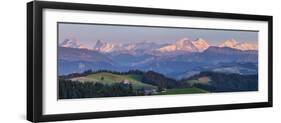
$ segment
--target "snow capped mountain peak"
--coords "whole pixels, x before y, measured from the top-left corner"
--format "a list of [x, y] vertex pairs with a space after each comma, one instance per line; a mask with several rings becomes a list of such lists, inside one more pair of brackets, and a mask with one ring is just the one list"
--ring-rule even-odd
[[255, 44], [251, 43], [241, 43], [234, 48], [239, 49], [244, 51], [247, 50], [257, 50], [258, 48], [259, 47]]
[[133, 50], [137, 47], [136, 44], [130, 43], [131, 44], [127, 44], [123, 46], [124, 48], [124, 50]]
[[98, 40], [93, 48], [93, 49], [98, 51], [101, 52], [106, 53], [114, 51], [112, 50], [117, 46], [111, 43], [103, 42], [99, 40]]
[[198, 49], [199, 52], [202, 52], [209, 48], [210, 46], [207, 41], [201, 38], [200, 38], [196, 39], [196, 40], [192, 42], [194, 46]]
[[232, 39], [231, 40], [227, 40], [223, 42], [223, 43], [218, 46], [220, 47], [227, 47], [234, 48], [238, 43], [236, 40]]
[[173, 44], [170, 44], [163, 47], [159, 49], [158, 50], [162, 52], [168, 52], [179, 51], [196, 52], [202, 52], [210, 47], [210, 46], [207, 41], [201, 38], [195, 39], [197, 40], [191, 41], [190, 39], [186, 38], [183, 38], [177, 41]]
[[69, 47], [74, 48], [79, 47], [77, 40], [74, 38], [70, 39], [66, 39], [61, 43], [60, 44], [61, 47]]
[[188, 38], [183, 38], [179, 40], [172, 44], [169, 44], [158, 49], [161, 52], [168, 52], [179, 51], [192, 52], [196, 52], [198, 51], [196, 47], [193, 44]]
[[70, 38], [65, 39], [61, 44], [60, 42], [59, 46], [62, 47], [74, 48], [85, 49], [90, 49], [90, 48], [80, 42], [74, 37]]
[[221, 47], [226, 47], [242, 50], [244, 51], [249, 50], [257, 50], [257, 48], [258, 48], [256, 44], [244, 42], [245, 43], [240, 43], [232, 39], [233, 40], [227, 40], [223, 43], [218, 46]]

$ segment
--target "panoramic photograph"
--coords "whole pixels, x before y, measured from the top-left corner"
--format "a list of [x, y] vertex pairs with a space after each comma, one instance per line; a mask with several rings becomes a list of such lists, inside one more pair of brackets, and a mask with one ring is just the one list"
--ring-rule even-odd
[[162, 27], [127, 25], [94, 24], [85, 23], [74, 23], [58, 22], [58, 45], [57, 50], [58, 54], [58, 91], [58, 99], [102, 98], [111, 97], [145, 96], [160, 95], [197, 94], [258, 91], [258, 31], [221, 29], [174, 27]]

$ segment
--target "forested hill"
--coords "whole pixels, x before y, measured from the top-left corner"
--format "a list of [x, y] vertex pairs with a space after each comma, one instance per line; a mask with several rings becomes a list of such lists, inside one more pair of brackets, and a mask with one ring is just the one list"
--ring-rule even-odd
[[[64, 76], [60, 76], [60, 79], [70, 79], [78, 77], [83, 77], [95, 74], [99, 74], [104, 73], [102, 74], [109, 73], [115, 75], [115, 80], [118, 76], [118, 75], [122, 76], [123, 75], [131, 75], [136, 77], [137, 81], [162, 88], [168, 88], [166, 89], [175, 88], [179, 88], [190, 87], [188, 83], [187, 83], [170, 78], [163, 75], [159, 73], [151, 71], [145, 72], [137, 70], [131, 70], [127, 72], [117, 72], [104, 70], [96, 71], [86, 70], [88, 71], [86, 71], [82, 73], [75, 73]], [[128, 77], [127, 79], [129, 79]]]
[[181, 80], [192, 85], [193, 86], [212, 92], [226, 92], [245, 91], [257, 91], [258, 89], [258, 76], [257, 74], [253, 75], [247, 75], [233, 74], [229, 74], [213, 72], [200, 72], [202, 73], [193, 76], [186, 79]]
[[230, 74], [214, 72], [202, 72], [198, 74], [182, 80], [177, 80], [167, 77], [166, 76], [153, 71], [149, 71], [145, 72], [137, 70], [131, 70], [127, 72], [118, 72], [102, 70], [103, 71], [93, 71], [89, 70], [82, 73], [75, 73], [64, 76], [59, 77], [59, 99], [82, 98], [105, 97], [135, 96], [150, 95], [177, 94], [205, 93], [220, 92], [229, 92], [252, 91], [258, 91], [258, 75], [248, 75]]

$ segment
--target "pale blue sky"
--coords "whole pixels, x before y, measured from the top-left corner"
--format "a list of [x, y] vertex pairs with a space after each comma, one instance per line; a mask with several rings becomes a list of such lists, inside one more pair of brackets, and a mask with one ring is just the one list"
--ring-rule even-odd
[[202, 38], [208, 41], [212, 45], [217, 45], [228, 39], [234, 39], [240, 42], [246, 42], [257, 43], [258, 39], [258, 32], [250, 31], [213, 30], [208, 29], [208, 30], [204, 29], [170, 28], [148, 27], [125, 26], [111, 25], [105, 25], [83, 24], [59, 23], [59, 40], [60, 44], [66, 38], [74, 37], [83, 43], [92, 46], [96, 43], [97, 40], [120, 43], [140, 42], [144, 41], [153, 42], [160, 44], [169, 43], [175, 42], [175, 41], [185, 37], [194, 40], [198, 38]]

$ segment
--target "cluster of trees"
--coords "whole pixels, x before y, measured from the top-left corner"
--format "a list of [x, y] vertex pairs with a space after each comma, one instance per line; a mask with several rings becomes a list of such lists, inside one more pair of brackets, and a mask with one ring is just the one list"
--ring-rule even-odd
[[59, 82], [59, 99], [67, 99], [84, 98], [103, 97], [112, 97], [129, 96], [133, 96], [136, 94], [135, 93], [131, 84], [117, 83], [116, 83], [109, 85], [104, 84], [96, 82], [97, 83], [89, 82], [81, 82], [68, 80], [60, 79]]
[[184, 82], [175, 80], [167, 77], [163, 75], [156, 72], [150, 71], [143, 73], [143, 76], [141, 81], [144, 83], [145, 83], [157, 86], [158, 88], [158, 90], [168, 89], [177, 88], [183, 88], [190, 87], [189, 84]]
[[198, 78], [207, 76], [211, 78], [211, 81], [207, 84], [202, 84], [198, 83], [193, 85], [193, 86], [212, 92], [226, 92], [245, 91], [257, 91], [258, 89], [258, 76], [257, 74], [253, 75], [249, 75], [231, 74], [221, 73], [206, 71], [207, 72], [202, 72], [187, 79], [183, 80], [183, 81], [194, 80], [198, 79]]

